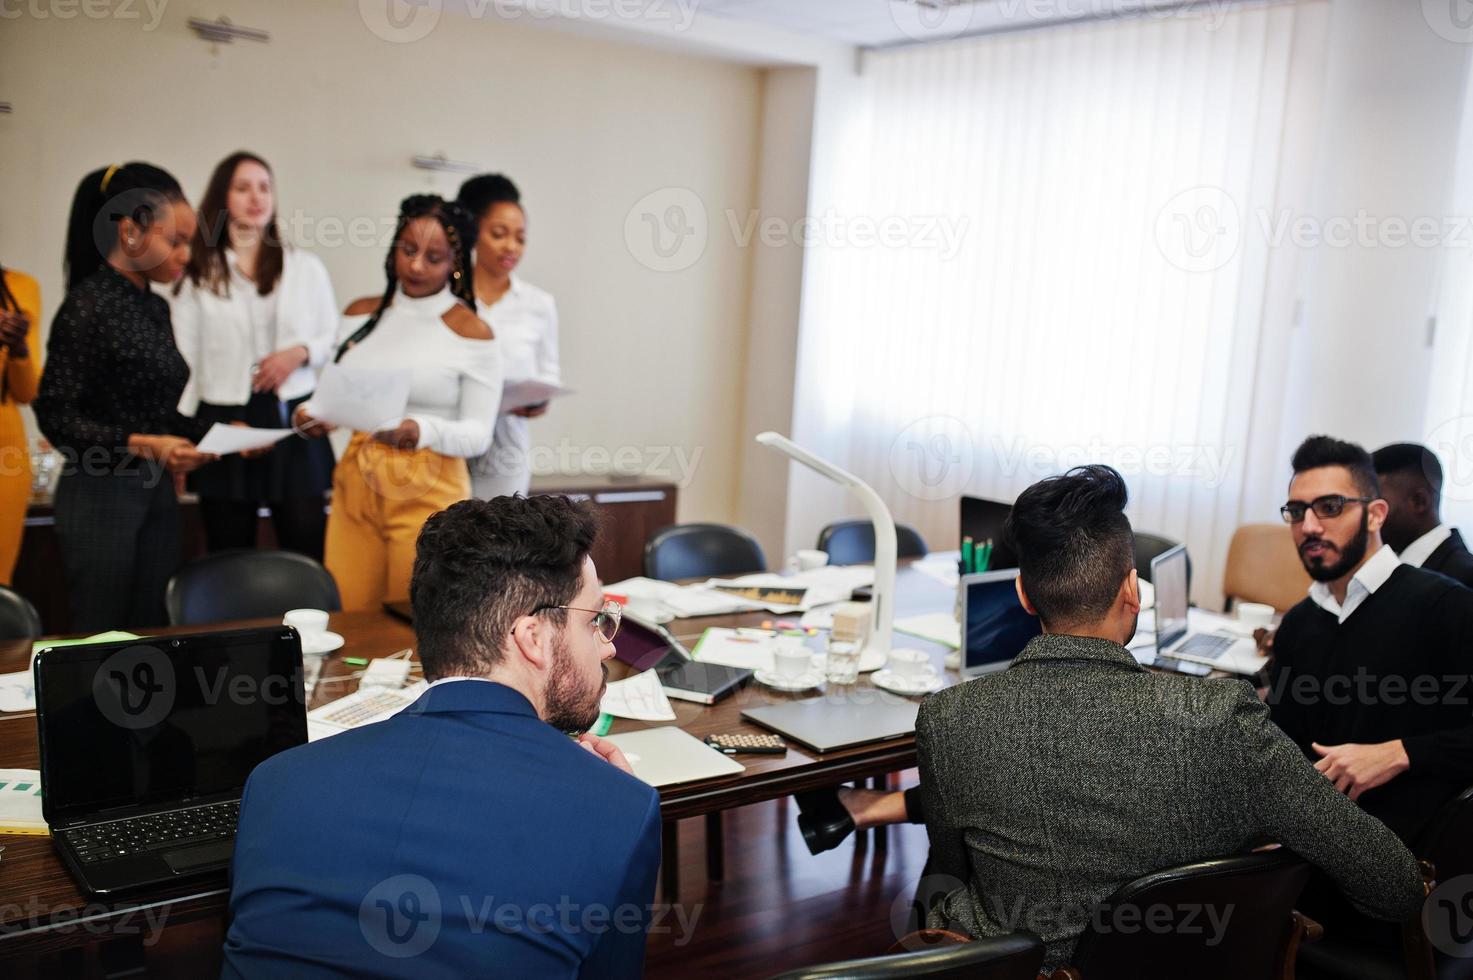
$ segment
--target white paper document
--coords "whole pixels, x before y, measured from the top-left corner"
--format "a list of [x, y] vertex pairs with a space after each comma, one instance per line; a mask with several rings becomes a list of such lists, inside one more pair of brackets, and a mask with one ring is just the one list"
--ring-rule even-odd
[[312, 741], [389, 718], [417, 700], [429, 685], [422, 681], [398, 690], [375, 688], [360, 690], [308, 712], [308, 739]]
[[0, 712], [19, 712], [36, 710], [33, 682], [33, 675], [31, 670], [25, 670], [0, 675]]
[[264, 429], [215, 423], [196, 447], [200, 452], [222, 456], [271, 446], [295, 433], [293, 429]]
[[617, 717], [645, 721], [676, 721], [676, 716], [662, 687], [658, 675], [652, 670], [647, 670], [624, 680], [608, 683], [601, 702], [601, 712]]
[[0, 769], [0, 833], [45, 834], [47, 827], [42, 810], [42, 799], [39, 770]]
[[770, 671], [774, 669], [774, 634], [764, 631], [712, 627], [706, 630], [692, 652], [693, 660], [744, 669]]
[[708, 616], [762, 608], [759, 604], [737, 597], [729, 596], [698, 586], [682, 586], [674, 583], [643, 577], [636, 577], [605, 586], [605, 591], [638, 600], [642, 611], [651, 618], [663, 618]]
[[324, 370], [306, 409], [315, 419], [355, 431], [371, 433], [396, 427], [404, 418], [408, 401], [411, 375], [408, 370], [385, 371], [353, 368], [331, 362]]
[[535, 380], [509, 381], [504, 384], [500, 409], [502, 415], [514, 410], [544, 403], [574, 393], [558, 384]]
[[895, 631], [935, 642], [954, 650], [960, 648], [960, 625], [951, 613], [932, 613], [895, 619], [892, 625]]

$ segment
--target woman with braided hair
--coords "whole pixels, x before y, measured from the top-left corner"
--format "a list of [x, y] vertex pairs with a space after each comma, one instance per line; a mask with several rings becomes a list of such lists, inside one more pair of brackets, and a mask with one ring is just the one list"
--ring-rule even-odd
[[[503, 377], [501, 352], [490, 327], [476, 315], [472, 254], [477, 228], [467, 211], [435, 195], [414, 195], [403, 200], [386, 266], [387, 282], [383, 295], [354, 301], [344, 315], [336, 361], [353, 369], [411, 372], [407, 416], [388, 420], [375, 432], [356, 432], [333, 474], [333, 501], [326, 534], [325, 563], [337, 580], [344, 610], [373, 609], [384, 601], [407, 598], [417, 536], [427, 517], [471, 495], [467, 460], [487, 452], [500, 402]], [[293, 422], [304, 435], [320, 437], [332, 428], [314, 419], [311, 399], [296, 410]]]

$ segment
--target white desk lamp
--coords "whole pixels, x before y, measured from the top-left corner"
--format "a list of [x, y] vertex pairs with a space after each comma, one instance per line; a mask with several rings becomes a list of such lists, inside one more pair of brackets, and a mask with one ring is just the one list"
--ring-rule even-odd
[[852, 474], [802, 448], [781, 434], [767, 430], [756, 437], [758, 444], [780, 451], [829, 479], [853, 491], [868, 513], [874, 527], [875, 553], [875, 580], [872, 592], [870, 624], [865, 651], [874, 651], [888, 658], [891, 650], [894, 617], [892, 604], [897, 566], [897, 538], [894, 521], [886, 505], [872, 488]]

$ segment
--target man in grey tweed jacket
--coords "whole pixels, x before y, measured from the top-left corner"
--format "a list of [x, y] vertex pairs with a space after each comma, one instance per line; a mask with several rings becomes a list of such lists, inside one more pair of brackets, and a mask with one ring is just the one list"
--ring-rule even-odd
[[[954, 886], [931, 908], [928, 923], [986, 938], [1027, 928], [1045, 940], [1049, 969], [1066, 963], [1083, 928], [1117, 886], [1153, 871], [1277, 841], [1323, 869], [1367, 914], [1398, 921], [1418, 914], [1423, 895], [1418, 863], [1393, 833], [1335, 789], [1274, 724], [1250, 685], [1236, 679], [1210, 680], [1149, 672], [1122, 646], [1133, 635], [1140, 605], [1123, 479], [1110, 467], [1090, 466], [1036, 484], [1019, 497], [1008, 525], [1020, 562], [1019, 595], [1026, 608], [1040, 616], [1044, 631], [1004, 671], [936, 693], [921, 705], [917, 725], [922, 794], [932, 849], [929, 871]], [[1226, 927], [1226, 909], [1196, 923], [1208, 932]]]

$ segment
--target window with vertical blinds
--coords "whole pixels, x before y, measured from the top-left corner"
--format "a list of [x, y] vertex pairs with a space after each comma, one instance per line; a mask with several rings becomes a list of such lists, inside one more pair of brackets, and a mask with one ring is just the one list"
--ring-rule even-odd
[[[843, 234], [829, 234], [812, 256], [797, 381], [794, 434], [878, 487], [900, 521], [916, 525], [936, 549], [955, 547], [957, 493], [1009, 499], [1040, 477], [1087, 462], [1108, 462], [1128, 476], [1135, 526], [1187, 542], [1195, 562], [1194, 597], [1216, 606], [1228, 539], [1240, 519], [1245, 473], [1257, 439], [1255, 375], [1276, 262], [1293, 261], [1292, 250], [1273, 250], [1263, 229], [1312, 138], [1291, 111], [1296, 86], [1317, 85], [1323, 73], [1301, 62], [1321, 49], [1301, 43], [1304, 32], [1325, 33], [1325, 3], [1244, 5], [1205, 19], [1189, 11], [871, 54], [864, 65], [867, 111], [851, 135]], [[790, 537], [808, 541], [842, 499], [800, 475], [790, 490]]]

